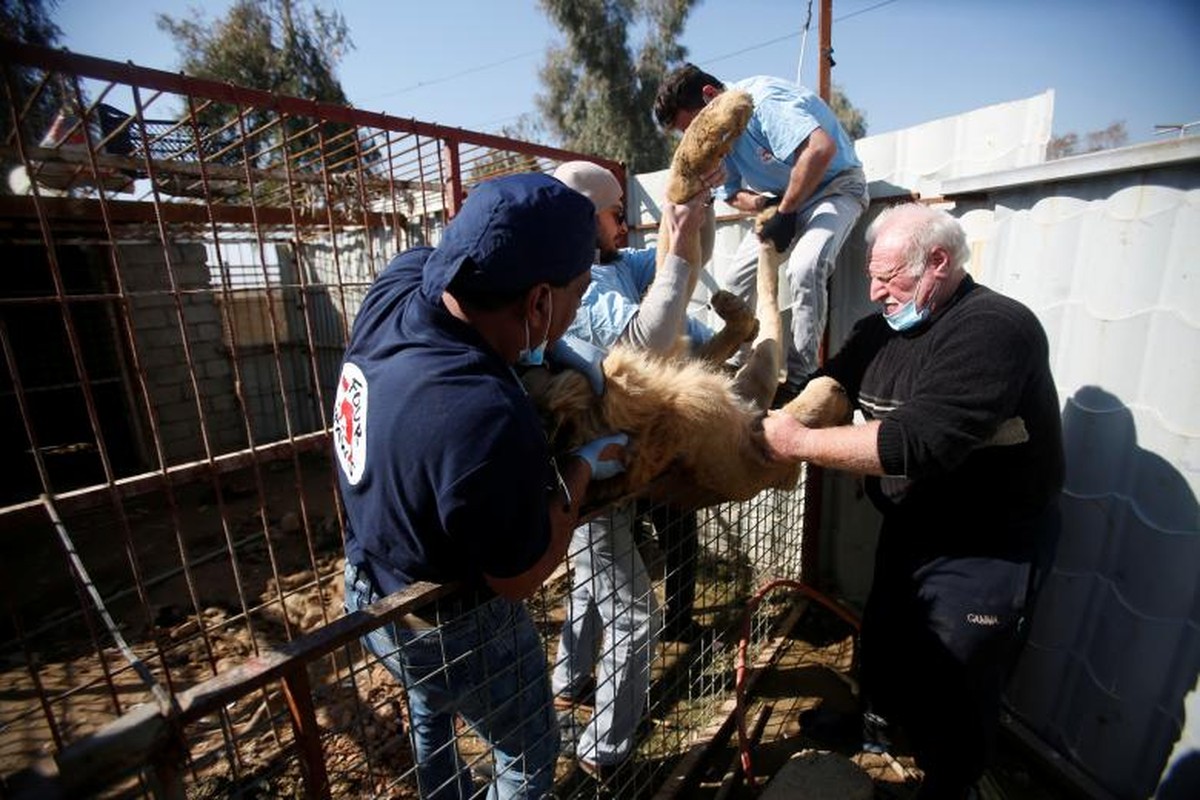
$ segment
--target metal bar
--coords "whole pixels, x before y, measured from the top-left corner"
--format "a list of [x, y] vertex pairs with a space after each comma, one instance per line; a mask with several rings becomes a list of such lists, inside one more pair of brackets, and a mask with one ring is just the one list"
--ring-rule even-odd
[[[255, 216], [249, 207], [225, 204], [200, 205], [180, 203], [165, 203], [156, 211], [152, 204], [136, 201], [109, 200], [109, 218], [114, 224], [153, 223], [160, 217], [164, 222], [203, 225], [212, 220], [221, 224], [252, 224]], [[103, 217], [98, 200], [85, 198], [42, 197], [40, 201], [42, 216], [49, 220], [79, 224], [102, 221]], [[360, 228], [365, 220], [372, 226], [387, 227], [389, 214], [366, 210], [361, 217], [331, 208], [328, 212], [298, 211], [296, 218], [299, 223], [310, 228]], [[37, 219], [40, 215], [31, 198], [18, 196], [0, 196], [0, 219]], [[280, 208], [266, 207], [258, 210], [259, 224], [287, 227], [293, 220], [292, 211]]]
[[832, 0], [821, 0], [819, 19], [819, 36], [820, 40], [819, 57], [819, 82], [818, 93], [821, 99], [828, 103], [830, 99], [832, 58], [831, 31], [832, 27]]
[[[290, 457], [293, 449], [302, 452], [324, 451], [328, 446], [329, 431], [324, 430], [296, 436], [293, 441], [278, 441], [240, 450], [222, 453], [211, 458], [170, 466], [161, 471], [114, 479], [111, 486], [123, 500], [165, 488], [227, 473], [245, 468], [257, 460], [261, 463]], [[51, 496], [59, 508], [72, 512], [96, 507], [106, 501], [110, 485], [105, 484], [56, 493]], [[0, 521], [10, 515], [24, 513], [40, 508], [41, 500], [33, 500], [0, 508]]]
[[[310, 386], [317, 398], [317, 405], [322, 430], [327, 430], [329, 426], [316, 349], [314, 345], [314, 329], [308, 291], [308, 277], [302, 260], [300, 229], [293, 214], [292, 230], [294, 234], [292, 259], [296, 270], [302, 318], [304, 323], [304, 346], [307, 363]], [[295, 480], [296, 494], [300, 502], [301, 519], [310, 565], [315, 576], [319, 573], [315, 546], [302, 483], [302, 472], [297, 451], [292, 448], [292, 461]], [[291, 159], [284, 159], [285, 170], [289, 178], [287, 188], [290, 209], [295, 210], [296, 206], [295, 184], [291, 182], [292, 172]], [[318, 592], [321, 597], [321, 611], [323, 623], [328, 624], [329, 620], [325, 606], [323, 593], [318, 582]], [[295, 436], [288, 419], [288, 441], [294, 441]], [[275, 337], [273, 325], [272, 341]], [[285, 389], [281, 383], [281, 393]]]
[[450, 194], [448, 206], [448, 210], [451, 217], [456, 216], [461, 206], [466, 194], [461, 172], [459, 144], [458, 140], [447, 138], [443, 147], [449, 167], [449, 180]]
[[312, 695], [305, 662], [301, 662], [283, 676], [282, 684], [294, 735], [299, 747], [305, 779], [305, 796], [311, 800], [330, 798], [330, 786], [320, 739], [320, 731], [313, 706]]
[[42, 501], [53, 526], [68, 557], [72, 568], [91, 601], [113, 640], [124, 657], [134, 668], [157, 702], [161, 711], [165, 713], [170, 711], [172, 703], [169, 695], [158, 682], [145, 664], [131, 649], [111, 617], [76, 549], [72, 540], [49, 498], [43, 494]]
[[[111, 489], [116, 474], [110, 455], [92, 385], [72, 317], [62, 300], [64, 293], [58, 264], [56, 260], [51, 266], [57, 293], [83, 394], [89, 422], [103, 470], [110, 500], [119, 523], [125, 552], [146, 624], [152, 625], [153, 618], [129, 521], [119, 497]], [[157, 684], [148, 669], [140, 661], [132, 662], [144, 681], [148, 681], [152, 692], [160, 704], [166, 702], [172, 689], [172, 677], [160, 645], [156, 639], [154, 646], [167, 686], [165, 693]], [[100, 603], [100, 597], [72, 546], [66, 550], [72, 558], [72, 565], [79, 573], [94, 602]], [[42, 499], [61, 538], [69, 545], [70, 541], [49, 496], [52, 489], [48, 486]], [[101, 602], [97, 610], [127, 659], [133, 652], [127, 647]], [[108, 214], [107, 195], [101, 190], [99, 197], [99, 205], [105, 230], [110, 240], [114, 240], [113, 224]], [[88, 132], [84, 139], [93, 175], [100, 175], [96, 162], [97, 148]], [[75, 102], [80, 111], [81, 122], [87, 119], [83, 111], [84, 97], [76, 79], [72, 84]], [[112, 273], [119, 273], [121, 267], [116, 248], [109, 248], [108, 253]]]
[[[40, 196], [34, 185], [32, 199], [46, 251], [48, 269], [71, 352], [71, 356], [77, 377], [86, 384], [87, 372], [83, 367], [77, 337], [68, 308], [62, 301], [65, 293], [52, 232], [39, 202]], [[37, 464], [38, 476], [43, 492], [48, 494], [53, 491], [48, 471], [42, 461], [35, 429], [20, 390], [19, 372], [8, 343], [7, 330], [5, 325], [0, 330], [4, 337], [5, 354], [13, 384], [21, 404], [23, 424]], [[94, 622], [79, 574], [76, 570], [69, 570], [81, 606], [90, 641], [98, 658], [115, 712], [120, 715], [123, 710], [120, 694], [115, 685], [104, 651], [100, 646]], [[100, 436], [91, 395], [86, 385], [81, 387], [87, 403], [89, 424], [95, 440]], [[13, 109], [18, 105], [10, 69], [4, 69], [5, 90]], [[20, 134], [20, 118], [14, 118], [14, 130], [18, 131], [17, 148], [23, 153], [24, 143]], [[72, 80], [76, 100], [79, 96], [78, 81]], [[105, 476], [111, 480], [111, 473], [105, 460]], [[90, 148], [90, 136], [85, 136], [85, 141]], [[51, 705], [43, 699], [43, 709]]]
[[338, 648], [359, 638], [379, 626], [420, 608], [439, 598], [447, 596], [460, 588], [457, 584], [442, 585], [419, 582], [400, 592], [382, 599], [369, 608], [349, 614], [312, 633], [275, 648], [267, 648], [257, 656], [197, 686], [183, 692], [177, 697], [181, 722], [187, 723], [203, 717], [252, 690], [280, 679], [294, 661], [311, 661], [328, 654]]
[[[6, 41], [1, 59], [9, 62], [128, 84], [134, 84], [182, 95], [195, 95], [226, 103], [251, 105], [341, 123], [372, 126], [394, 131], [506, 150], [512, 149], [513, 139], [397, 117], [334, 104], [278, 95], [265, 91], [153, 69], [63, 51], [10, 41]], [[529, 153], [557, 160], [569, 160], [579, 156], [577, 152], [524, 142]], [[617, 162], [605, 160], [605, 166], [617, 166]]]

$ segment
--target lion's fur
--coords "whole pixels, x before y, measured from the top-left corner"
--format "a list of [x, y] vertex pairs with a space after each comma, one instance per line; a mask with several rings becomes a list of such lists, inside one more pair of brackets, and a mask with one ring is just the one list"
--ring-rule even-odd
[[[753, 100], [747, 92], [728, 89], [714, 97], [696, 116], [689, 125], [674, 153], [668, 177], [666, 197], [672, 203], [684, 203], [705, 189], [704, 178], [718, 168], [722, 160], [732, 149], [734, 143], [745, 129], [753, 109]], [[657, 244], [657, 266], [661, 269], [663, 260], [671, 245], [671, 233], [665, 223], [660, 225]], [[701, 247], [698, 237], [684, 255], [685, 261], [698, 267], [701, 262]], [[689, 295], [695, 288], [695, 274], [689, 285]]]
[[695, 117], [689, 125], [673, 155], [666, 191], [667, 200], [674, 203], [683, 203], [705, 188], [703, 178], [718, 167], [722, 159], [731, 152], [735, 142], [745, 129], [753, 111], [753, 100], [746, 91], [726, 90], [715, 96]]
[[[564, 452], [617, 429], [630, 434], [626, 472], [593, 488], [592, 501], [608, 500], [649, 489], [656, 496], [669, 496], [676, 503], [700, 504], [748, 498], [767, 487], [791, 488], [795, 485], [800, 466], [773, 462], [766, 457], [761, 425], [762, 409], [753, 401], [738, 395], [733, 379], [718, 367], [696, 360], [662, 358], [635, 348], [617, 345], [604, 360], [605, 393], [597, 398], [581, 373], [566, 371], [530, 382], [530, 390], [547, 420], [554, 450]], [[783, 409], [811, 427], [838, 424], [848, 419], [849, 406], [843, 391], [831, 378], [819, 378]]]
[[[628, 346], [616, 345], [604, 359], [605, 392], [597, 398], [583, 374], [567, 370], [553, 375], [544, 370], [529, 371], [523, 379], [545, 419], [553, 450], [562, 453], [616, 430], [629, 434], [625, 473], [592, 486], [588, 499], [597, 504], [633, 493], [647, 493], [682, 506], [748, 499], [766, 487], [794, 488], [800, 467], [769, 460], [762, 434], [762, 416], [776, 389], [782, 357], [782, 329], [777, 301], [778, 269], [785, 256], [766, 244], [760, 251], [757, 284], [757, 333], [749, 360], [734, 376], [719, 363], [754, 331], [743, 319], [740, 337], [728, 335], [709, 359], [662, 356]], [[691, 122], [673, 158], [666, 196], [673, 202], [683, 202], [703, 188], [702, 178], [714, 170], [745, 127], [753, 107], [748, 94], [726, 91], [714, 98]], [[849, 403], [841, 386], [828, 377], [815, 380], [783, 410], [811, 427], [839, 424], [849, 420]], [[687, 245], [696, 252], [693, 273], [699, 272], [699, 236]], [[660, 230], [659, 257], [665, 252], [665, 224]]]

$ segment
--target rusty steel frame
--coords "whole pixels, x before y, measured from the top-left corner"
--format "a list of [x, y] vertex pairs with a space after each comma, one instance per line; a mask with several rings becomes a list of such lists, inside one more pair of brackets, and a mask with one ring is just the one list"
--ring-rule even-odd
[[[623, 165], [558, 148], [291, 97], [65, 52], [6, 42], [0, 56], [7, 119], [0, 120], [0, 162], [22, 166], [30, 180], [28, 195], [0, 196], [0, 247], [32, 249], [43, 257], [49, 288], [0, 293], [1, 400], [10, 399], [36, 479], [36, 490], [0, 503], [0, 547], [41, 546], [53, 526], [84, 531], [94, 518], [100, 537], [83, 561], [107, 547], [117, 553], [106, 584], [88, 592], [78, 571], [67, 571], [79, 608], [28, 624], [31, 602], [8, 589], [30, 579], [0, 562], [0, 590], [35, 704], [0, 722], [0, 732], [42, 722], [53, 759], [36, 759], [22, 769], [12, 789], [90, 792], [134, 771], [144, 792], [173, 797], [212, 760], [223, 759], [233, 782], [254, 773], [232, 705], [252, 697], [267, 711], [267, 734], [278, 756], [294, 750], [309, 797], [327, 797], [331, 790], [310, 670], [329, 659], [336, 679], [356, 687], [362, 676], [337, 653], [366, 633], [454, 589], [422, 585], [383, 600], [368, 614], [338, 615], [327, 608], [336, 575], [316, 543], [323, 530], [341, 536], [341, 509], [333, 473], [319, 473], [320, 495], [311, 494], [309, 460], [329, 456], [329, 387], [323, 383], [331, 356], [340, 356], [361, 294], [385, 262], [382, 253], [435, 239], [475, 182], [509, 171], [548, 170], [563, 160], [585, 158], [609, 167], [625, 184]], [[797, 505], [770, 495], [751, 504], [709, 512], [710, 546], [728, 551], [730, 531], [798, 551]], [[163, 682], [171, 708], [128, 705], [151, 692], [133, 687], [135, 667], [109, 652], [110, 616], [103, 604], [131, 604], [116, 625], [148, 631], [136, 654]], [[54, 685], [40, 652], [67, 625], [82, 625], [98, 675], [67, 689]], [[64, 348], [60, 381], [33, 383], [25, 332], [8, 324], [32, 312], [53, 317]], [[37, 101], [52, 85], [61, 86], [79, 140], [70, 148], [30, 127]], [[56, 392], [77, 395], [82, 442], [60, 443], [39, 415], [39, 398]], [[276, 483], [288, 481], [303, 553], [288, 567], [278, 542], [283, 524], [267, 510]], [[153, 504], [169, 529], [170, 567], [147, 573], [141, 517]], [[98, 693], [108, 696], [104, 728], [78, 731], [56, 709]], [[204, 575], [214, 566], [229, 570], [235, 592], [229, 616], [209, 616]], [[164, 636], [156, 594], [165, 584], [179, 584], [182, 639]], [[288, 613], [288, 601], [309, 588], [318, 594], [320, 627], [308, 634]], [[215, 715], [221, 744], [201, 757], [190, 752], [184, 728]], [[91, 479], [64, 483], [52, 460], [72, 457], [76, 445], [97, 462]], [[189, 533], [199, 491], [215, 517], [205, 549]], [[110, 385], [128, 405], [127, 433], [113, 434], [113, 412], [98, 397]], [[109, 376], [90, 359], [98, 333], [89, 315], [100, 319], [116, 372]], [[204, 354], [219, 366], [229, 412], [217, 413]], [[247, 652], [231, 667], [219, 649], [231, 633], [248, 633]], [[198, 648], [199, 677], [177, 675], [173, 660], [190, 644]], [[790, 576], [800, 567], [773, 551], [750, 555]], [[179, 401], [167, 406], [158, 374], [174, 367]], [[283, 249], [295, 275], [273, 279], [268, 267]], [[261, 594], [246, 572], [258, 555], [265, 557]], [[176, 451], [173, 437], [190, 419], [192, 448]], [[723, 677], [706, 673], [701, 694], [722, 692]], [[264, 633], [268, 614], [277, 612], [282, 644]], [[740, 585], [720, 588], [720, 607], [735, 603]], [[166, 342], [177, 363], [154, 361], [153, 350]], [[122, 435], [135, 454], [122, 458], [112, 441]], [[116, 126], [95, 132], [102, 105]], [[39, 74], [26, 97], [17, 74]], [[231, 252], [244, 244], [251, 263], [231, 262]], [[202, 265], [184, 250], [211, 246]], [[94, 285], [74, 285], [81, 262]], [[756, 641], [769, 638], [764, 620], [756, 623]], [[199, 324], [194, 318], [200, 305], [212, 313]], [[372, 781], [378, 768], [368, 757], [364, 768]], [[215, 126], [210, 115], [221, 108], [228, 116]], [[366, 701], [351, 690], [356, 710]]]
[[[148, 703], [132, 708], [117, 719], [79, 741], [65, 746], [52, 758], [41, 758], [10, 778], [12, 800], [48, 797], [72, 797], [109, 789], [131, 775], [152, 776], [154, 797], [183, 797], [188, 747], [183, 730], [201, 719], [220, 713], [236, 700], [279, 683], [286, 701], [285, 713], [293, 735], [293, 746], [279, 745], [278, 757], [294, 752], [303, 773], [305, 798], [331, 798], [328, 772], [308, 672], [315, 662], [334, 654], [383, 625], [394, 623], [460, 590], [458, 585], [420, 582], [384, 598], [363, 610], [349, 613], [287, 643], [271, 647], [197, 685], [174, 694], [170, 705]], [[737, 726], [738, 699], [719, 696], [709, 724], [688, 737], [670, 774], [664, 776], [653, 797], [657, 800], [688, 796], [696, 787], [699, 772], [718, 757]], [[792, 604], [776, 616], [756, 615], [742, 622], [752, 636], [747, 640], [754, 654], [741, 689], [747, 695], [771, 667], [806, 607]], [[742, 508], [754, 527], [773, 512], [770, 506], [777, 498], [772, 491]]]

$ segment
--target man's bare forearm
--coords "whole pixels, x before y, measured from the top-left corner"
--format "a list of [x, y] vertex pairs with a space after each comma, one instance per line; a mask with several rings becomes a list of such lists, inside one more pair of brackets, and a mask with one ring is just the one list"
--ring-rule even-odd
[[828, 428], [808, 428], [784, 412], [775, 411], [770, 413], [764, 422], [765, 437], [772, 456], [784, 461], [804, 461], [825, 467], [860, 474], [882, 476], [884, 472], [879, 456], [877, 442], [880, 423], [875, 421], [857, 425], [847, 425]]

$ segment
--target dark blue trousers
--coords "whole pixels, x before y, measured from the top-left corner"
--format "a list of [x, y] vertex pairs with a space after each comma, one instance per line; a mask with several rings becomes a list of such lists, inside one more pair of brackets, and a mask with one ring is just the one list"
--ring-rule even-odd
[[[916, 555], [912, 552], [913, 533], [885, 521], [876, 556], [875, 575], [861, 625], [861, 675], [864, 694], [870, 709], [902, 728], [926, 777], [920, 798], [961, 798], [980, 777], [994, 749], [1002, 693], [1027, 629], [1027, 618], [1038, 587], [1051, 562], [1060, 524], [1056, 507], [1012, 532], [1014, 545], [1008, 553], [988, 555], [957, 554], [940, 556]], [[967, 541], [973, 532], [965, 526], [960, 535]], [[1001, 553], [1004, 547], [979, 548]]]

